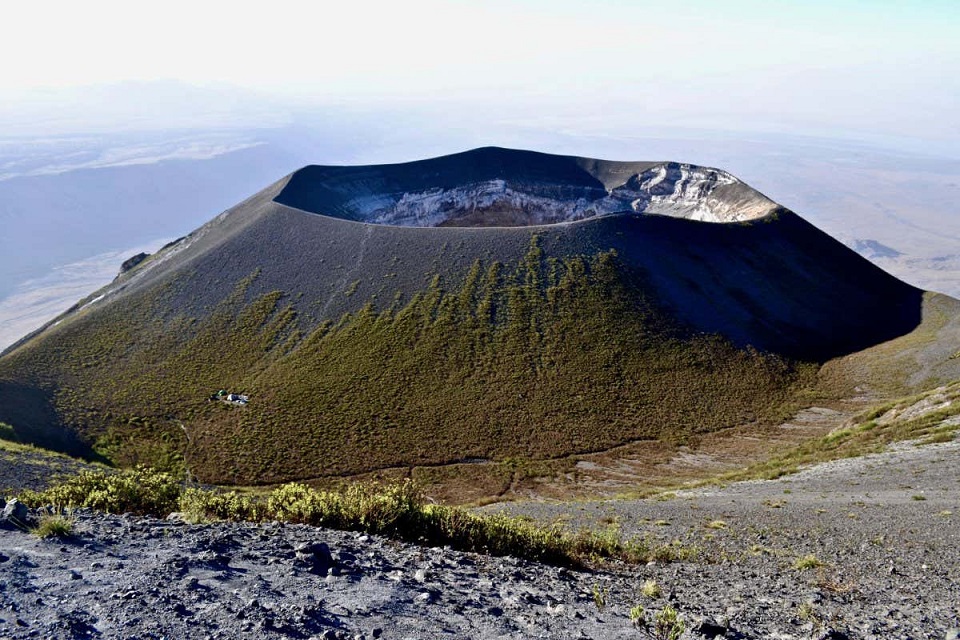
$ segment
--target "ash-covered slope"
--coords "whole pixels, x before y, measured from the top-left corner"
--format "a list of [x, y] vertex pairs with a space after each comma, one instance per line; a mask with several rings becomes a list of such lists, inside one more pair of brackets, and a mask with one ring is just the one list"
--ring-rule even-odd
[[308, 324], [334, 320], [371, 302], [378, 309], [389, 305], [396, 293], [410, 297], [439, 274], [449, 287], [458, 284], [475, 260], [508, 264], [521, 260], [536, 235], [548, 256], [588, 255], [613, 248], [623, 263], [641, 269], [659, 303], [698, 331], [723, 334], [740, 345], [824, 359], [905, 333], [919, 321], [920, 292], [877, 269], [806, 222], [723, 171], [678, 163], [614, 162], [494, 148], [485, 148], [450, 156], [396, 165], [305, 167], [221, 215], [79, 305], [86, 311], [171, 278], [181, 281], [172, 311], [204, 315], [239, 281], [256, 272], [247, 297], [276, 290], [301, 297], [295, 305]]
[[[67, 433], [117, 461], [177, 464], [183, 455], [204, 479], [249, 483], [478, 458], [545, 458], [610, 447], [640, 438], [676, 438], [754, 420], [776, 419], [812, 374], [810, 365], [905, 334], [920, 323], [922, 293], [883, 272], [799, 218], [722, 171], [673, 163], [622, 163], [491, 148], [413, 163], [358, 167], [307, 167], [267, 188], [146, 261], [0, 358], [0, 420], [14, 425], [23, 438], [55, 445]], [[249, 392], [254, 401], [237, 411], [206, 399], [220, 387]]]

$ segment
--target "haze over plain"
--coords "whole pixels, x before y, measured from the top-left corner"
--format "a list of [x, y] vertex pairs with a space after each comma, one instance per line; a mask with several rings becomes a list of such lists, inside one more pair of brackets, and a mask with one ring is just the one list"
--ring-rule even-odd
[[344, 7], [280, 1], [267, 16], [220, 2], [171, 2], [149, 10], [117, 2], [10, 7], [0, 45], [3, 59], [19, 61], [0, 70], [0, 345], [7, 344], [111, 278], [123, 255], [178, 237], [276, 178], [307, 163], [367, 163], [402, 161], [489, 144], [626, 160], [678, 160], [725, 168], [912, 284], [960, 295], [959, 226], [955, 203], [960, 192], [960, 123], [955, 109], [960, 93], [959, 7], [947, 1], [908, 7], [892, 2], [683, 4], [595, 2], [467, 2], [354, 3]]

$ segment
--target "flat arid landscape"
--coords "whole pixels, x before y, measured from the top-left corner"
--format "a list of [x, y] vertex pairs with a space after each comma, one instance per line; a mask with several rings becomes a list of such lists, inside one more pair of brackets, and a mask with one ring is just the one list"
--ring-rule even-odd
[[388, 165], [304, 167], [157, 251], [126, 262], [120, 276], [0, 355], [0, 416], [5, 493], [0, 630], [11, 636], [114, 637], [129, 628], [144, 637], [468, 637], [789, 637], [874, 638], [953, 637], [958, 627], [954, 513], [958, 496], [957, 455], [960, 301], [904, 284], [724, 170], [672, 162], [616, 162], [490, 147], [427, 160]]

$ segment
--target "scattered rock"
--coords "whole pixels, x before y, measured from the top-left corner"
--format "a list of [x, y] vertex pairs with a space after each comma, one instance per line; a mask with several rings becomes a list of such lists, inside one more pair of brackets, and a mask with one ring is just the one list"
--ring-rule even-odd
[[[829, 476], [799, 500], [801, 474], [789, 482], [745, 483], [698, 494], [696, 510], [688, 500], [578, 504], [577, 512], [595, 509], [605, 518], [617, 507], [625, 535], [648, 535], [651, 542], [703, 545], [704, 561], [658, 562], [651, 566], [615, 566], [613, 571], [560, 569], [509, 557], [497, 558], [388, 541], [376, 536], [289, 525], [220, 522], [199, 526], [131, 516], [112, 516], [79, 509], [73, 513], [83, 537], [77, 544], [52, 544], [17, 528], [0, 529], [0, 638], [280, 638], [289, 637], [318, 639], [470, 637], [479, 639], [533, 637], [612, 639], [640, 637], [627, 615], [633, 605], [643, 605], [649, 620], [671, 603], [686, 623], [686, 639], [820, 638], [825, 640], [933, 637], [960, 640], [955, 615], [955, 577], [960, 557], [949, 518], [920, 519], [937, 499], [955, 504], [960, 494], [954, 457], [945, 459], [939, 477], [933, 462], [924, 463], [927, 501], [909, 500], [894, 509], [871, 507], [865, 480], [858, 486]], [[859, 520], [834, 517], [838, 509], [817, 513], [829, 491], [842, 490], [842, 514], [857, 508]], [[731, 527], [707, 541], [702, 538], [704, 517], [725, 519]], [[811, 553], [826, 564], [818, 571], [800, 572], [791, 568], [793, 560]], [[665, 594], [656, 599], [643, 598], [638, 589], [647, 579], [658, 583]], [[895, 465], [883, 465], [876, 476], [897, 485], [909, 483], [895, 474]], [[516, 506], [550, 522], [549, 505], [530, 503]], [[785, 486], [794, 494], [776, 511], [761, 502], [782, 497]], [[672, 533], [652, 524], [661, 517], [673, 522]], [[894, 579], [884, 571], [892, 562], [899, 571]], [[881, 538], [898, 531], [895, 547]], [[849, 494], [868, 504], [856, 507]]]
[[726, 626], [718, 624], [713, 618], [705, 617], [699, 620], [693, 627], [693, 631], [698, 634], [707, 638], [713, 638], [725, 636], [727, 630]]
[[28, 507], [15, 498], [13, 498], [4, 505], [2, 512], [0, 512], [0, 524], [10, 527], [19, 528], [23, 529], [27, 527], [30, 513]]
[[122, 264], [118, 275], [121, 275], [131, 270], [140, 264], [150, 256], [150, 254], [145, 252], [141, 252], [125, 260]]
[[306, 543], [296, 546], [295, 564], [307, 567], [308, 570], [321, 576], [327, 576], [335, 566], [331, 552], [327, 543]]

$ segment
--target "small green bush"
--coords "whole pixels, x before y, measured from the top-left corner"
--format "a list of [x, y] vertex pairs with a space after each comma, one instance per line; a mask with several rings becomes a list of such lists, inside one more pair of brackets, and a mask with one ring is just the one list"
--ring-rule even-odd
[[179, 482], [169, 474], [155, 472], [141, 467], [116, 473], [85, 470], [61, 483], [39, 492], [27, 490], [20, 495], [21, 501], [30, 506], [56, 505], [65, 508], [85, 507], [111, 513], [133, 513], [139, 515], [165, 516], [177, 508], [181, 490]]
[[592, 593], [595, 605], [599, 612], [603, 612], [606, 607], [609, 593], [609, 587], [601, 587], [595, 583], [592, 588]]
[[645, 636], [657, 640], [679, 640], [686, 629], [685, 623], [675, 608], [668, 605], [652, 616], [652, 620], [647, 617], [647, 613], [640, 604], [631, 609], [629, 615], [632, 622]]
[[654, 621], [654, 636], [659, 640], [679, 640], [685, 630], [685, 625], [677, 610], [668, 604], [661, 611], [656, 614]]
[[1, 422], [0, 423], [0, 440], [5, 440], [15, 442], [19, 442], [17, 437], [14, 429], [11, 425]]
[[223, 493], [192, 488], [186, 488], [179, 498], [179, 510], [187, 521], [196, 523], [217, 520], [248, 521], [260, 521], [266, 518], [266, 506], [263, 502], [249, 496], [239, 494], [235, 492]]

